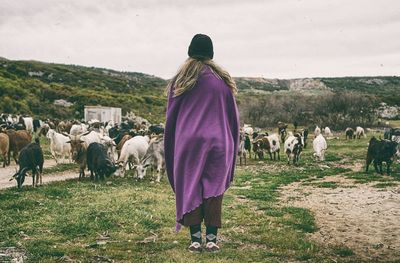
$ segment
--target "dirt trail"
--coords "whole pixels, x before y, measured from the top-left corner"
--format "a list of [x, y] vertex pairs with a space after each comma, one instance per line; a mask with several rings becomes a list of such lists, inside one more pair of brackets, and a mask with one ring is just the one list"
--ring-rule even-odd
[[[14, 180], [11, 181], [9, 180], [15, 172], [18, 167], [12, 161], [11, 165], [4, 168], [2, 166], [0, 169], [0, 189], [3, 189], [12, 187], [16, 187], [16, 181]], [[68, 179], [77, 178], [79, 174], [74, 170], [69, 170], [67, 171], [50, 174], [46, 174], [42, 176], [43, 184], [46, 184], [50, 182], [57, 181], [63, 181]], [[47, 168], [55, 166], [56, 164], [55, 160], [51, 159], [49, 160], [45, 160], [44, 167]], [[25, 180], [24, 185], [32, 185], [32, 176], [27, 176]]]
[[345, 246], [353, 250], [356, 256], [369, 261], [396, 260], [400, 260], [400, 185], [383, 188], [376, 188], [372, 186], [377, 183], [365, 184], [355, 184], [352, 180], [339, 176], [326, 177], [318, 182], [335, 182], [341, 186], [335, 189], [327, 188], [318, 188], [314, 186], [306, 185], [299, 182], [288, 185], [280, 189], [282, 202], [286, 205], [308, 208], [314, 213], [318, 230], [314, 233], [310, 237], [322, 245], [337, 246]]

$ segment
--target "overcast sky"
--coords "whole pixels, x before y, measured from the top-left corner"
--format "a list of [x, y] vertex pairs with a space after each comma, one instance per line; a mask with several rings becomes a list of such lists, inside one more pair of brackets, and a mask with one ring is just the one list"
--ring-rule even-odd
[[400, 0], [281, 0], [250, 1], [237, 0], [165, 1], [157, 0], [0, 0], [0, 56], [10, 59], [26, 60], [31, 59], [41, 61], [111, 68], [117, 70], [141, 72], [170, 78], [187, 57], [187, 48], [193, 35], [197, 33], [209, 34], [214, 43], [214, 59], [234, 76], [281, 78], [314, 77], [323, 76], [400, 75]]

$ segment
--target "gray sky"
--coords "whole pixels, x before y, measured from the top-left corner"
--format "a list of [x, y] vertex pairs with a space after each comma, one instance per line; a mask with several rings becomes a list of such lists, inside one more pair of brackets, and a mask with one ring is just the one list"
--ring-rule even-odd
[[12, 59], [31, 60], [102, 67], [128, 71], [135, 71], [170, 78], [187, 57], [187, 48], [193, 35], [197, 33], [209, 34], [214, 43], [214, 59], [234, 76], [285, 78], [328, 76], [400, 75], [400, 0], [271, 0], [267, 1], [213, 0], [194, 1], [184, 0], [171, 1], [151, 0], [0, 0], [0, 56]]

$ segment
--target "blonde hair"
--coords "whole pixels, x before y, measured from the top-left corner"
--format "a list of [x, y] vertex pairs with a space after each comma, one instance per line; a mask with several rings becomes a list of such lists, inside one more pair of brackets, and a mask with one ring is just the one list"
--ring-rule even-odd
[[218, 78], [223, 80], [230, 88], [233, 94], [237, 94], [237, 88], [235, 83], [233, 79], [228, 72], [219, 66], [211, 59], [207, 60], [200, 60], [189, 57], [179, 69], [177, 73], [173, 79], [169, 83], [166, 88], [165, 92], [168, 97], [169, 94], [173, 86], [175, 87], [173, 97], [176, 97], [180, 95], [194, 87], [200, 74], [204, 68], [204, 66], [208, 66], [212, 71]]

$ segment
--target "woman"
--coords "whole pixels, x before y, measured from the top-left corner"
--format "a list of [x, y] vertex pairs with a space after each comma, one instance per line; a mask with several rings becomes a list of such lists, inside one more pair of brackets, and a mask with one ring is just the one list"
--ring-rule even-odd
[[189, 57], [185, 62], [167, 87], [168, 102], [166, 115], [165, 140], [165, 157], [167, 174], [176, 198], [176, 209], [177, 231], [179, 231], [181, 224], [190, 228], [191, 244], [188, 251], [195, 252], [201, 252], [202, 246], [201, 224], [203, 219], [206, 227], [206, 241], [205, 250], [211, 252], [220, 251], [217, 242], [217, 232], [221, 225], [221, 215], [222, 197], [233, 179], [234, 170], [239, 141], [239, 115], [234, 95], [237, 91], [236, 85], [230, 75], [224, 70], [213, 62], [213, 47], [211, 39], [207, 35], [198, 34], [193, 37], [188, 52]]

